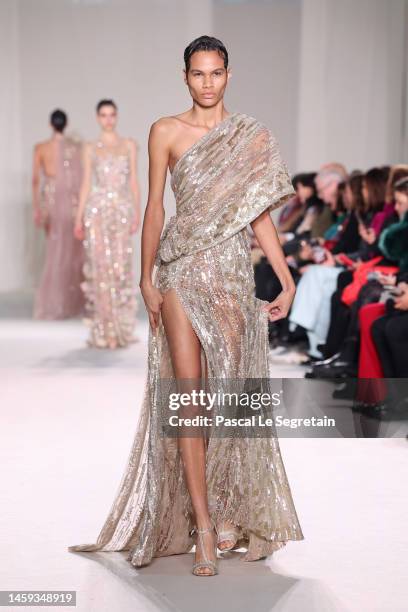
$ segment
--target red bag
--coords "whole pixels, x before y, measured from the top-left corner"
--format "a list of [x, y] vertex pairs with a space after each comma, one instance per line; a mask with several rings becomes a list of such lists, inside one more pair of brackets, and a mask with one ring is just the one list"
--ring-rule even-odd
[[349, 306], [357, 299], [361, 287], [366, 284], [368, 273], [374, 271], [386, 274], [392, 274], [398, 272], [399, 268], [396, 266], [381, 266], [376, 264], [384, 258], [381, 255], [373, 259], [363, 263], [355, 270], [354, 270], [352, 282], [343, 289], [341, 300], [345, 304]]

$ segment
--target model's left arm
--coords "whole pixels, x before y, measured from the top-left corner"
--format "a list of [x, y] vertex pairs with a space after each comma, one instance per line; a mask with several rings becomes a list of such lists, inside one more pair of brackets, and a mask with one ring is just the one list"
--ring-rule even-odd
[[294, 297], [296, 289], [295, 284], [286, 261], [285, 256], [281, 247], [276, 229], [270, 215], [269, 210], [264, 210], [251, 224], [252, 228], [260, 246], [282, 285], [282, 290], [275, 300], [266, 305], [265, 309], [269, 314], [269, 321], [275, 321], [286, 317], [288, 313]]
[[133, 139], [129, 139], [130, 161], [130, 172], [129, 183], [130, 187], [133, 197], [134, 201], [135, 211], [134, 217], [132, 221], [131, 228], [131, 232], [134, 233], [137, 231], [140, 226], [141, 222], [141, 213], [140, 194], [140, 190], [139, 183], [137, 175], [137, 144]]

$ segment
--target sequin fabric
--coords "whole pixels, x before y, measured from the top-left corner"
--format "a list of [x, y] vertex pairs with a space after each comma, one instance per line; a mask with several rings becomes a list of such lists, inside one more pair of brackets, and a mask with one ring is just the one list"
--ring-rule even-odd
[[40, 204], [43, 222], [47, 229], [46, 236], [46, 255], [39, 285], [35, 295], [33, 314], [33, 318], [51, 320], [69, 318], [82, 314], [84, 309], [84, 297], [80, 286], [83, 279], [82, 269], [84, 257], [82, 244], [74, 238], [73, 232], [81, 179], [81, 147], [79, 142], [64, 136], [57, 144], [56, 176], [43, 175], [41, 183]]
[[[207, 363], [209, 380], [269, 378], [268, 316], [261, 308], [266, 303], [254, 297], [254, 280], [247, 225], [264, 211], [282, 205], [294, 192], [275, 138], [261, 123], [246, 115], [235, 112], [203, 137], [184, 154], [173, 169], [172, 186], [177, 204], [176, 215], [169, 220], [163, 232], [156, 260], [154, 279], [162, 294], [174, 289], [201, 343], [202, 361]], [[160, 436], [159, 381], [174, 378], [165, 332], [161, 323], [156, 334], [149, 331], [148, 375], [137, 431], [126, 468], [110, 513], [95, 544], [72, 546], [72, 551], [129, 550], [128, 560], [135, 566], [145, 565], [155, 557], [188, 552], [193, 544], [190, 534], [194, 521], [176, 438]], [[276, 436], [266, 438], [218, 437], [209, 435], [207, 454], [207, 477], [209, 508], [214, 521], [230, 521], [239, 527], [241, 544], [247, 548], [246, 560], [254, 560], [270, 554], [285, 545], [288, 540], [300, 540], [304, 538], [297, 516]]]
[[92, 146], [92, 178], [91, 191], [86, 204], [84, 214], [85, 237], [84, 244], [86, 258], [84, 266], [85, 281], [81, 283], [86, 299], [87, 317], [84, 321], [90, 326], [90, 337], [88, 343], [93, 346], [105, 348], [112, 341], [119, 346], [126, 346], [131, 340], [136, 318], [137, 304], [132, 268], [133, 249], [130, 228], [134, 213], [133, 199], [129, 186], [130, 163], [128, 151], [125, 146], [114, 151], [108, 150], [100, 141]]

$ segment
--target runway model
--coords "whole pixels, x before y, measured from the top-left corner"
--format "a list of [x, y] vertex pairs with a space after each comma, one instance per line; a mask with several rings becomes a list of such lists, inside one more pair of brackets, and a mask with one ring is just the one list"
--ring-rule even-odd
[[[96, 543], [71, 547], [70, 551], [129, 550], [128, 560], [135, 566], [146, 565], [155, 557], [186, 553], [196, 544], [194, 575], [211, 576], [218, 572], [216, 543], [221, 552], [240, 545], [248, 549], [242, 559], [252, 561], [271, 554], [289, 541], [303, 539], [276, 436], [218, 435], [215, 427], [189, 435], [187, 426], [178, 436], [164, 435], [166, 395], [162, 395], [163, 383], [176, 379], [177, 389], [193, 391], [204, 383], [213, 391], [223, 380], [227, 389], [232, 378], [241, 390], [257, 379], [269, 379], [268, 318], [274, 321], [287, 315], [295, 290], [269, 213], [295, 193], [276, 140], [268, 129], [252, 117], [238, 112], [228, 113], [223, 100], [229, 76], [227, 50], [219, 40], [205, 36], [193, 41], [185, 50], [185, 80], [194, 106], [180, 115], [162, 118], [152, 125], [149, 142], [150, 187], [142, 234], [142, 273], [140, 285], [150, 320], [148, 373], [145, 396], [134, 443], [116, 499]], [[256, 299], [247, 225], [251, 223], [254, 233], [281, 282], [283, 292], [271, 303]], [[168, 168], [178, 211], [164, 227], [163, 191]], [[190, 401], [182, 412], [193, 416], [195, 409]]]
[[120, 137], [116, 132], [117, 106], [113, 100], [101, 100], [97, 106], [97, 119], [101, 129], [100, 138], [95, 142], [85, 144], [84, 152], [84, 174], [80, 194], [80, 201], [75, 226], [75, 236], [84, 242], [86, 259], [84, 267], [85, 281], [82, 285], [86, 299], [86, 306], [89, 318], [85, 321], [90, 325], [89, 346], [113, 349], [126, 346], [135, 339], [133, 335], [137, 306], [133, 274], [133, 259], [132, 234], [136, 232], [140, 224], [140, 200], [136, 166], [137, 146], [133, 139]]
[[53, 132], [52, 137], [47, 141], [37, 144], [34, 149], [32, 186], [34, 223], [46, 231], [46, 258], [39, 286], [35, 296], [33, 317], [37, 319], [63, 319], [77, 316], [83, 312], [84, 300], [80, 285], [82, 279], [83, 249], [73, 236], [74, 219], [78, 202], [81, 174], [81, 144], [63, 135], [68, 121], [66, 114], [60, 110], [56, 110], [51, 114], [50, 122]]

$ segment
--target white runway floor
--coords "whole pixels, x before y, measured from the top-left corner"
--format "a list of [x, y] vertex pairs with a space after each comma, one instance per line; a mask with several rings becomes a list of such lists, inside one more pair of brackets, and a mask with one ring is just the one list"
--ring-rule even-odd
[[[191, 575], [192, 554], [155, 560], [151, 565], [138, 571], [126, 561], [126, 553], [69, 554], [68, 545], [94, 542], [110, 508], [133, 440], [146, 372], [147, 320], [140, 321], [138, 333], [142, 341], [128, 349], [111, 352], [85, 348], [86, 330], [79, 321], [59, 322], [34, 322], [18, 313], [19, 318], [1, 318], [0, 323], [2, 397], [1, 408], [1, 527], [0, 590], [77, 590], [77, 610], [88, 612], [131, 612], [156, 610], [189, 612], [240, 611], [267, 612], [406, 611], [408, 598], [407, 565], [408, 535], [407, 442], [404, 438], [372, 439], [281, 439], [282, 452], [305, 540], [290, 543], [266, 562], [242, 563], [237, 552], [219, 561], [219, 576], [201, 579]], [[274, 372], [274, 376], [299, 376], [303, 369], [289, 366]]]

